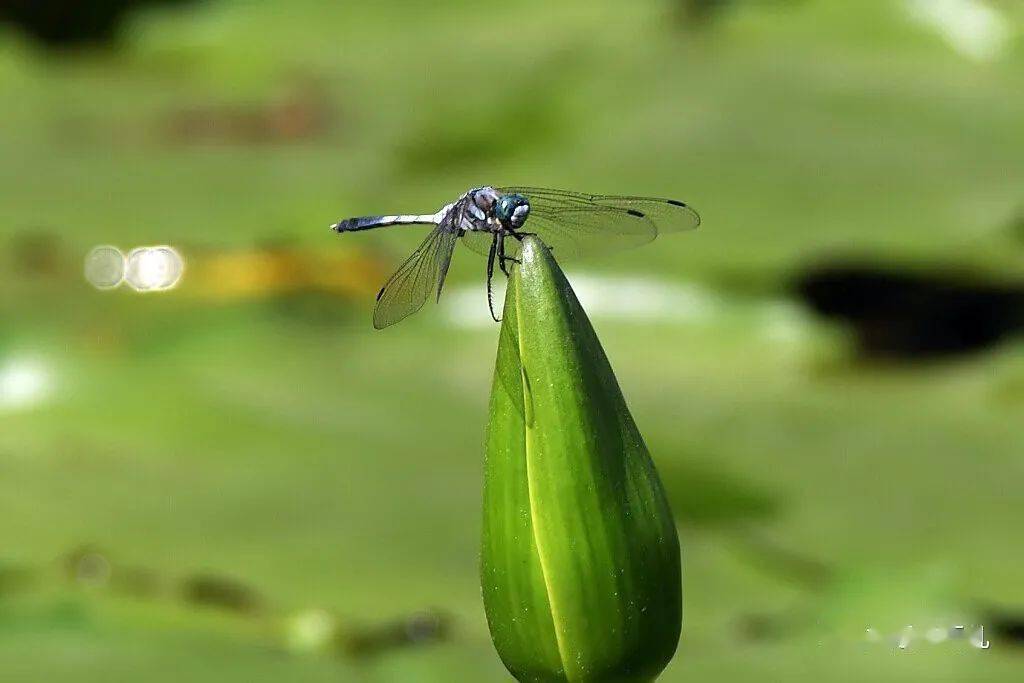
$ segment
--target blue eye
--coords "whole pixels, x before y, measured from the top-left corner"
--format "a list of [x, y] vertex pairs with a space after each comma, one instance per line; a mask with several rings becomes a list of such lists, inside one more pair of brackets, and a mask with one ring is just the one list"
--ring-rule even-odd
[[[517, 194], [511, 194], [503, 196], [499, 199], [495, 208], [495, 215], [497, 219], [503, 222], [508, 222], [512, 221], [514, 216], [524, 216], [528, 212], [529, 202], [525, 196]], [[524, 210], [516, 211], [521, 207], [528, 207]]]

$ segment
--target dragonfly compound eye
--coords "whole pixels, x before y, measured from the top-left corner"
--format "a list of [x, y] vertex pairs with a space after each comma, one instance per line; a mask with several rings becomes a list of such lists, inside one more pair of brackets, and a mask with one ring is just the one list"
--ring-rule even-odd
[[517, 194], [503, 195], [498, 201], [495, 211], [495, 216], [502, 224], [507, 225], [514, 229], [521, 227], [525, 222], [528, 216], [530, 209], [530, 205], [528, 200], [525, 196]]

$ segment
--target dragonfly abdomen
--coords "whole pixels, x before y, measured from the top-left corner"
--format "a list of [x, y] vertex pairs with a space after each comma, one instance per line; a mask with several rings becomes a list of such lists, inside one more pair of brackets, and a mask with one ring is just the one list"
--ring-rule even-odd
[[436, 217], [433, 213], [425, 215], [403, 215], [381, 216], [369, 216], [346, 219], [331, 226], [333, 230], [340, 233], [366, 230], [393, 225], [408, 224], [436, 224]]

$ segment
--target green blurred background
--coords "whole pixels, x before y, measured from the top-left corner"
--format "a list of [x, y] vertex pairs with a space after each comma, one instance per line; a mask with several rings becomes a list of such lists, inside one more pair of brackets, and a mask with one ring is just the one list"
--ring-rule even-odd
[[[1024, 346], [1017, 333], [1024, 321], [1024, 6], [1013, 0], [546, 1], [320, 2], [313, 0], [203, 0], [148, 5], [83, 36], [104, 3], [56, 2], [50, 30], [28, 28], [31, 2], [0, 7], [0, 603], [0, 679], [7, 681], [500, 681], [508, 678], [489, 642], [477, 577], [482, 444], [498, 326], [488, 323], [481, 257], [458, 252], [442, 303], [383, 333], [370, 327], [372, 295], [421, 238], [419, 227], [337, 237], [326, 225], [351, 215], [433, 211], [474, 185], [523, 184], [678, 197], [702, 211], [704, 227], [630, 252], [564, 264], [595, 324], [674, 503], [684, 555], [684, 636], [664, 681], [1017, 681], [1024, 670]], [[86, 252], [99, 245], [173, 245], [187, 261], [180, 285], [168, 292], [97, 291], [81, 277]], [[955, 624], [984, 627], [989, 650], [962, 639], [931, 643]], [[896, 645], [907, 624], [915, 627], [906, 652]]]

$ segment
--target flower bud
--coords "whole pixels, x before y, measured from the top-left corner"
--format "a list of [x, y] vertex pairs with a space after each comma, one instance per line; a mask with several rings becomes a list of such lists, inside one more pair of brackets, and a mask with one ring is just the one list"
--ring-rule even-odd
[[509, 280], [492, 394], [486, 450], [481, 576], [484, 603], [492, 639], [504, 664], [519, 681], [653, 681], [675, 653], [681, 626], [681, 567], [677, 533], [665, 492], [595, 332], [550, 251], [537, 238], [525, 239], [520, 265]]

